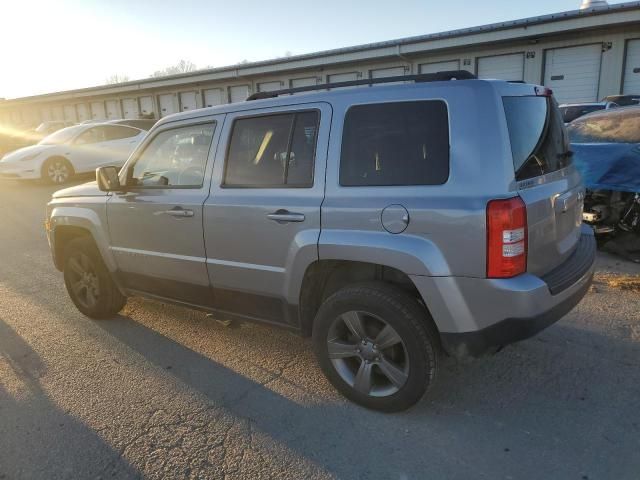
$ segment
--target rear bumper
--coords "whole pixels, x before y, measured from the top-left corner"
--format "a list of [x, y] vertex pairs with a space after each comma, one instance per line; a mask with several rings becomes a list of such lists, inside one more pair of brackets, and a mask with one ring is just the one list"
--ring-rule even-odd
[[591, 284], [593, 273], [591, 273], [586, 281], [581, 282], [580, 288], [572, 293], [569, 297], [545, 311], [531, 317], [521, 317], [507, 318], [481, 330], [473, 332], [455, 333], [441, 333], [441, 340], [444, 348], [450, 355], [458, 357], [477, 357], [506, 345], [529, 338], [556, 322], [573, 309], [586, 294]]
[[509, 279], [483, 279], [452, 277], [436, 278], [421, 282], [417, 277], [412, 277], [422, 294], [439, 329], [443, 346], [450, 355], [458, 357], [476, 357], [508, 344], [529, 338], [560, 319], [579, 303], [589, 289], [593, 277], [596, 246], [592, 231], [586, 228], [573, 255], [561, 265], [542, 278], [529, 274], [525, 274]]

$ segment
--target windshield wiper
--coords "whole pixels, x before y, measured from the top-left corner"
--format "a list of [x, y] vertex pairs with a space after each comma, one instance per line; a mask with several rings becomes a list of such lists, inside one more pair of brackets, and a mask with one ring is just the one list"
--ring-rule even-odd
[[574, 152], [570, 150], [567, 150], [567, 151], [557, 154], [557, 158], [562, 160], [571, 158], [574, 154]]

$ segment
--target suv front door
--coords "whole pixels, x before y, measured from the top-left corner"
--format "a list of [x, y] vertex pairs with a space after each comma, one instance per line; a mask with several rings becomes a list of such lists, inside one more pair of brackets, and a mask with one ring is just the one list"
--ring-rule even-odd
[[112, 250], [117, 264], [120, 281], [128, 289], [180, 301], [188, 304], [206, 306], [211, 305], [211, 300], [202, 227], [203, 203], [208, 195], [214, 155], [224, 116], [218, 115], [202, 119], [170, 123], [158, 129], [131, 158], [121, 173], [121, 180], [125, 185], [123, 192], [113, 193], [107, 204], [107, 213]]
[[211, 193], [204, 206], [204, 230], [210, 280], [213, 287], [214, 307], [222, 315], [246, 317], [274, 323], [295, 324], [297, 318], [291, 305], [297, 305], [297, 298], [288, 298], [292, 285], [301, 282], [305, 267], [318, 258], [317, 245], [320, 232], [320, 209], [324, 196], [324, 181], [331, 112], [330, 104], [318, 103], [240, 112], [227, 115], [214, 169]]

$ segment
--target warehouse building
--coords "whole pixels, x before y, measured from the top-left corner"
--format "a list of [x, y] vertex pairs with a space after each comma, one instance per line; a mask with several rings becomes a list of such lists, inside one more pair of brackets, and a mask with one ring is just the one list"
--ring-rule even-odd
[[79, 122], [91, 119], [162, 117], [172, 113], [243, 100], [251, 93], [334, 82], [461, 69], [467, 70], [482, 78], [494, 78], [543, 84], [551, 88], [560, 102], [591, 102], [612, 94], [627, 93], [640, 94], [640, 1], [609, 5], [602, 1], [585, 1], [578, 10], [464, 29], [265, 61], [223, 67], [160, 78], [152, 78], [129, 82], [0, 101], [0, 123], [17, 126], [32, 126], [47, 120], [63, 120]]

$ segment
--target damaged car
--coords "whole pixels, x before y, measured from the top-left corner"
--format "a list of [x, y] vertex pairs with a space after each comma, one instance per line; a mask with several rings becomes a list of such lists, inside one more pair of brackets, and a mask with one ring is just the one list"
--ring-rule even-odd
[[584, 222], [592, 226], [603, 249], [640, 263], [640, 105], [590, 114], [574, 121], [567, 127], [576, 166], [580, 171], [587, 189], [583, 217]]

